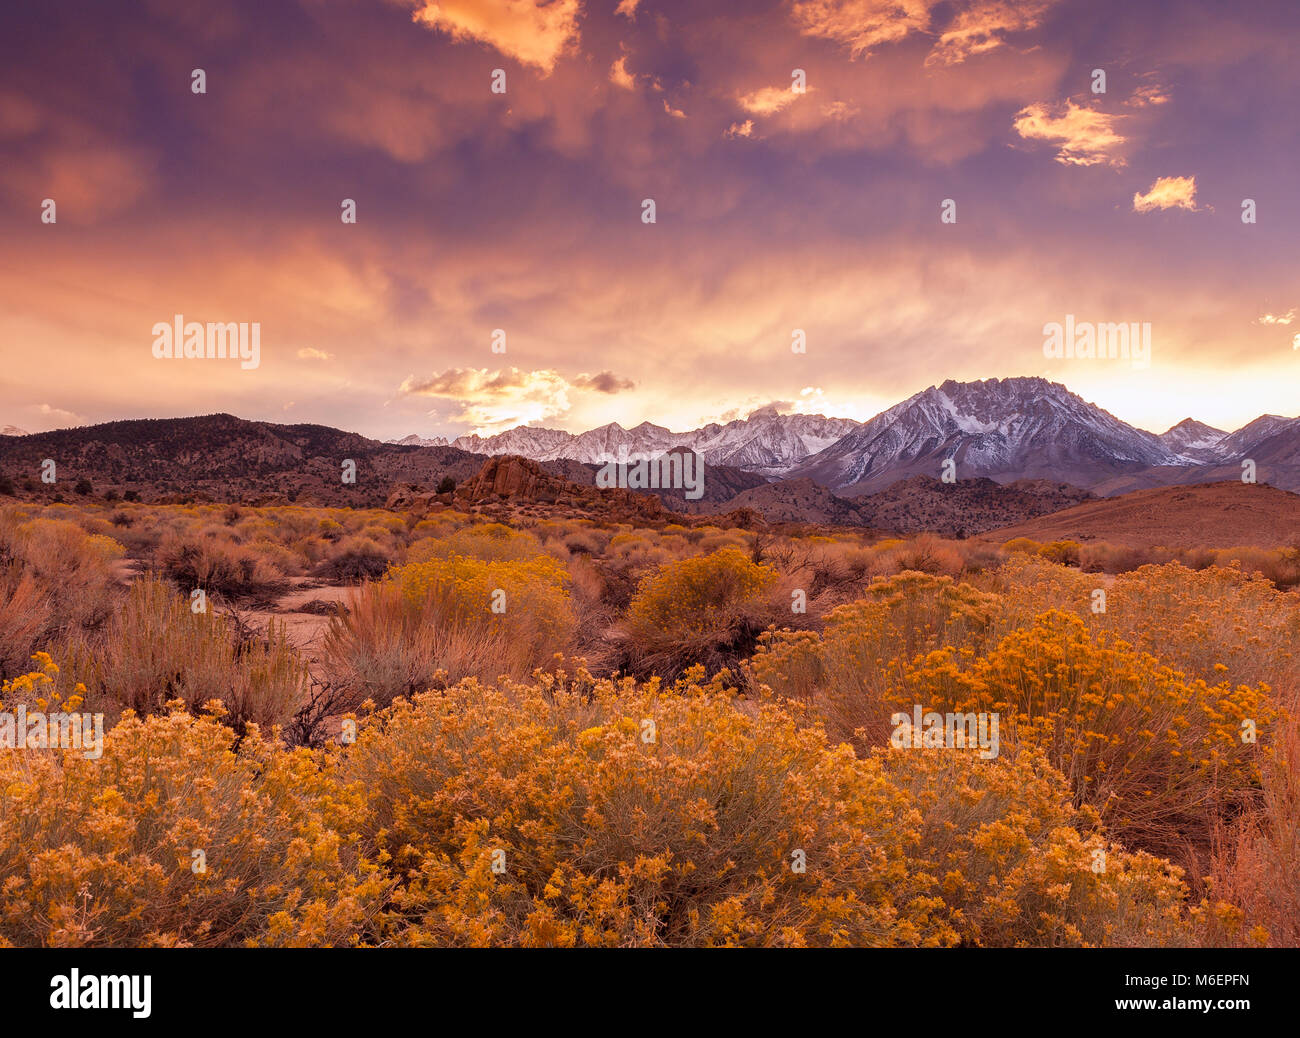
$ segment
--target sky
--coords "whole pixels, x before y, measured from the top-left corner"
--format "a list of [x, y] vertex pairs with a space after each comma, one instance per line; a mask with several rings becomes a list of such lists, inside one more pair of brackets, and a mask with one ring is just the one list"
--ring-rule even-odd
[[[864, 419], [943, 380], [1045, 375], [1137, 426], [1159, 432], [1188, 416], [1231, 430], [1263, 413], [1300, 414], [1299, 8], [1292, 1], [1231, 4], [1193, 0], [494, 0], [139, 0], [129, 3], [7, 0], [0, 14], [0, 423], [34, 431], [126, 418], [228, 413], [262, 421], [323, 423], [373, 436], [490, 434], [524, 423], [578, 432], [610, 421], [683, 429], [744, 416], [759, 407]], [[159, 358], [158, 336], [178, 315], [186, 322], [258, 325], [257, 366], [222, 358]], [[1073, 323], [1149, 325], [1150, 360], [1045, 355], [1046, 327]]]

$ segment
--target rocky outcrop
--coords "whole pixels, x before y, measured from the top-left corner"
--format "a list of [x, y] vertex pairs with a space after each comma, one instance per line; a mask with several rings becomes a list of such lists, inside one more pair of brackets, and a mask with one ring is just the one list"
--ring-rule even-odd
[[592, 490], [545, 472], [537, 462], [516, 455], [503, 455], [489, 458], [476, 476], [465, 482], [457, 491], [457, 496], [470, 501], [478, 501], [491, 496], [531, 501], [548, 500], [553, 501], [566, 494], [572, 494], [575, 489]]
[[389, 509], [422, 512], [434, 507], [436, 503], [451, 504], [461, 507], [487, 507], [528, 505], [551, 506], [570, 512], [581, 512], [621, 519], [662, 520], [674, 517], [657, 497], [616, 488], [605, 489], [573, 482], [551, 473], [537, 462], [515, 455], [489, 457], [476, 475], [462, 482], [452, 495], [436, 495], [418, 484], [402, 483], [392, 487], [387, 503]]

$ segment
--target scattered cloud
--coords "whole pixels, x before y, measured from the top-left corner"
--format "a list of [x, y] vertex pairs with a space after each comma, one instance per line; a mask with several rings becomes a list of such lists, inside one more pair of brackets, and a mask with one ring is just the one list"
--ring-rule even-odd
[[[938, 37], [926, 59], [926, 65], [959, 65], [968, 58], [1004, 46], [1004, 34], [1036, 28], [1056, 0], [958, 0], [952, 4], [937, 0], [794, 0], [790, 16], [803, 35], [833, 40], [847, 46], [854, 57], [868, 57], [881, 45], [901, 42], [916, 32]], [[952, 16], [941, 28], [932, 24], [935, 13]]]
[[446, 32], [456, 41], [472, 40], [489, 44], [506, 55], [550, 73], [562, 55], [579, 37], [577, 18], [580, 11], [580, 0], [436, 0], [420, 0], [412, 19], [437, 31]]
[[671, 116], [675, 118], [686, 118], [684, 111], [672, 107], [665, 98], [663, 102], [664, 111]]
[[742, 123], [738, 122], [732, 124], [724, 134], [724, 136], [729, 138], [740, 137], [747, 138], [752, 136], [754, 131], [754, 125], [753, 120], [746, 120]]
[[616, 85], [627, 90], [635, 90], [635, 77], [629, 73], [626, 67], [627, 56], [623, 55], [613, 62], [610, 70], [609, 79]]
[[621, 15], [630, 19], [634, 19], [640, 0], [620, 0], [615, 12], [616, 15]]
[[1043, 103], [1034, 103], [1020, 110], [1012, 126], [1023, 139], [1049, 142], [1058, 146], [1056, 160], [1062, 164], [1088, 166], [1103, 164], [1123, 166], [1125, 161], [1119, 151], [1126, 139], [1115, 131], [1116, 117], [1092, 108], [1082, 107], [1067, 99], [1063, 106], [1053, 106]]
[[738, 102], [745, 111], [751, 114], [762, 116], [772, 115], [786, 108], [801, 96], [790, 87], [765, 87], [751, 93], [739, 96]]
[[847, 46], [853, 56], [869, 56], [879, 45], [899, 42], [912, 33], [928, 31], [930, 24], [930, 10], [933, 0], [795, 0], [791, 9], [792, 19], [803, 35], [833, 40]]
[[1265, 325], [1288, 325], [1292, 323], [1296, 316], [1297, 310], [1293, 308], [1281, 315], [1276, 315], [1269, 313], [1262, 316], [1258, 319], [1257, 323]]
[[1028, 30], [1037, 27], [1055, 0], [978, 0], [965, 9], [960, 11], [940, 36], [926, 60], [926, 65], [955, 65], [964, 62], [967, 58], [996, 49], [1004, 44], [1003, 34]]
[[86, 424], [86, 419], [80, 415], [68, 410], [51, 406], [47, 403], [41, 403], [34, 409], [41, 417], [53, 422], [59, 423], [57, 427], [66, 427]]
[[1128, 107], [1141, 108], [1163, 105], [1169, 102], [1170, 96], [1159, 84], [1151, 84], [1137, 89], [1125, 103]]
[[622, 378], [608, 371], [603, 371], [594, 376], [583, 373], [577, 376], [572, 383], [575, 388], [609, 394], [613, 394], [635, 388], [636, 383], [631, 380]]
[[1196, 186], [1195, 177], [1163, 177], [1157, 179], [1146, 193], [1134, 192], [1133, 207], [1135, 212], [1143, 213], [1157, 210], [1181, 208], [1191, 211], [1198, 211], [1196, 203]]
[[305, 347], [298, 349], [297, 354], [298, 358], [302, 359], [319, 360], [329, 360], [334, 355], [314, 348]]

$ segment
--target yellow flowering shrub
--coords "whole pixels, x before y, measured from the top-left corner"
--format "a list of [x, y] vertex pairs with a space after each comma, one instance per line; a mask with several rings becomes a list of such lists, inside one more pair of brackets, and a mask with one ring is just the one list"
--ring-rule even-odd
[[1110, 829], [1136, 845], [1169, 849], [1196, 832], [1205, 833], [1218, 813], [1259, 781], [1258, 744], [1242, 740], [1248, 728], [1263, 742], [1276, 715], [1263, 688], [1190, 679], [1106, 633], [1091, 635], [1079, 617], [1049, 610], [1030, 628], [1013, 631], [984, 656], [946, 646], [929, 654], [908, 669], [906, 685], [893, 696], [899, 708], [919, 703], [927, 710], [999, 713], [1003, 751], [1021, 745], [1040, 747], [1069, 780], [1077, 803], [1095, 806]]
[[384, 878], [359, 850], [365, 800], [359, 789], [338, 782], [326, 757], [285, 751], [251, 728], [235, 750], [235, 734], [212, 717], [196, 718], [184, 712], [144, 719], [129, 715], [106, 735], [102, 759], [85, 759], [79, 750], [4, 751], [0, 759], [0, 944], [13, 946], [346, 945], [365, 935], [387, 896]]
[[[49, 640], [100, 625], [113, 608], [113, 593], [117, 583], [116, 566], [124, 551], [122, 545], [108, 536], [87, 533], [76, 523], [66, 518], [28, 518], [26, 511], [10, 506], [0, 510], [0, 562], [10, 571], [0, 584], [0, 592], [7, 586], [17, 589], [25, 572], [34, 586], [29, 598], [43, 621], [31, 639], [0, 633], [0, 640], [12, 639], [13, 665], [19, 665], [35, 649], [48, 647]], [[31, 620], [18, 616], [17, 622], [28, 628]]]
[[426, 611], [430, 621], [471, 627], [482, 631], [500, 629], [522, 659], [537, 665], [566, 644], [575, 622], [568, 593], [569, 576], [563, 565], [550, 556], [540, 555], [522, 559], [492, 560], [458, 556], [391, 568], [386, 579], [393, 583], [407, 602]]
[[860, 731], [869, 744], [886, 742], [889, 716], [888, 695], [903, 682], [905, 665], [920, 653], [944, 645], [985, 645], [1000, 613], [999, 598], [947, 577], [907, 571], [894, 577], [874, 579], [863, 599], [836, 608], [827, 615], [825, 630], [820, 634], [782, 630], [763, 633], [748, 668], [755, 682], [782, 695], [815, 701], [837, 735], [848, 737]]
[[1300, 595], [1278, 591], [1266, 578], [1214, 566], [1197, 572], [1174, 562], [1163, 566], [1145, 566], [1117, 577], [1108, 593], [1107, 609], [1101, 622], [1140, 648], [1190, 674], [1210, 680], [1231, 679], [1238, 682], [1264, 682], [1281, 695], [1292, 710], [1300, 706]]
[[492, 561], [527, 561], [544, 554], [542, 544], [535, 535], [527, 531], [517, 531], [500, 523], [485, 523], [461, 529], [442, 537], [428, 537], [413, 541], [406, 560], [411, 563], [464, 556]]
[[390, 569], [384, 581], [363, 583], [348, 601], [346, 611], [331, 618], [322, 643], [321, 664], [326, 677], [350, 709], [371, 698], [382, 707], [393, 699], [472, 676], [489, 679], [504, 675], [521, 678], [568, 648], [576, 623], [569, 591], [569, 575], [561, 564], [549, 556], [494, 561], [458, 556], [411, 563]]
[[967, 944], [995, 946], [1148, 946], [1186, 943], [1183, 908], [1186, 892], [1179, 869], [1145, 852], [1131, 854], [1107, 838], [1094, 809], [1073, 807], [1069, 785], [1038, 750], [985, 762], [970, 751], [876, 750], [888, 760], [890, 780], [912, 796], [921, 847], [913, 854], [939, 882], [951, 923]]
[[69, 682], [63, 677], [62, 670], [49, 653], [42, 651], [34, 654], [29, 658], [37, 664], [35, 668], [0, 683], [0, 709], [11, 710], [19, 704], [38, 711], [76, 711], [85, 702], [86, 686], [82, 683], [76, 682], [65, 699], [64, 693]]
[[1168, 865], [1114, 848], [1108, 872], [1093, 873], [1091, 851], [1102, 837], [1077, 830], [1065, 783], [1039, 758], [985, 762], [971, 756], [882, 751], [864, 758], [777, 703], [749, 714], [715, 686], [599, 681], [582, 672], [572, 681], [553, 675], [536, 684], [487, 687], [472, 681], [396, 704], [372, 720], [350, 752], [347, 773], [370, 793], [369, 828], [380, 861], [399, 883], [384, 928], [386, 939], [404, 945], [662, 946], [667, 945], [948, 945], [966, 943], [1158, 943], [1171, 939], [1183, 889]]
[[641, 580], [627, 611], [627, 630], [645, 669], [673, 677], [689, 664], [704, 662], [716, 667], [725, 663], [730, 649], [749, 651], [758, 632], [780, 614], [774, 595], [780, 577], [771, 567], [755, 562], [737, 547], [728, 547], [666, 564]]

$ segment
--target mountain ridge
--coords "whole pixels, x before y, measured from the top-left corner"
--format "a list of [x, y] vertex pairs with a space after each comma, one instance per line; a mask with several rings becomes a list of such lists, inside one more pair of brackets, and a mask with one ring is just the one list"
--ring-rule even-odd
[[[837, 501], [853, 501], [919, 476], [951, 485], [982, 478], [1005, 485], [1027, 480], [1069, 485], [1103, 498], [1145, 488], [1238, 480], [1253, 470], [1257, 482], [1300, 491], [1300, 419], [1265, 414], [1230, 434], [1188, 417], [1160, 435], [1135, 428], [1055, 382], [1040, 377], [957, 381], [928, 387], [863, 423], [817, 415], [781, 414], [772, 404], [744, 418], [678, 433], [646, 421], [627, 429], [617, 421], [580, 434], [523, 425], [491, 437], [427, 438], [414, 434], [386, 443], [327, 426], [250, 421], [225, 413], [188, 418], [136, 419], [0, 438], [0, 464], [11, 478], [31, 480], [40, 462], [51, 457], [70, 474], [82, 467], [92, 481], [223, 491], [223, 479], [267, 493], [269, 484], [284, 484], [279, 492], [307, 489], [333, 500], [380, 500], [383, 494], [373, 486], [363, 494], [339, 489], [337, 467], [349, 457], [374, 480], [424, 482], [439, 474], [457, 480], [473, 476], [485, 457], [513, 455], [540, 462], [552, 473], [578, 483], [593, 483], [598, 465], [688, 449], [703, 458], [708, 469], [703, 500], [691, 502], [672, 489], [656, 490], [666, 506], [683, 513], [708, 511], [763, 485], [809, 479], [837, 500], [814, 496], [805, 485], [750, 496], [778, 510], [825, 507], [831, 515], [849, 515]], [[1011, 511], [1021, 511], [1012, 495], [1002, 495]]]

